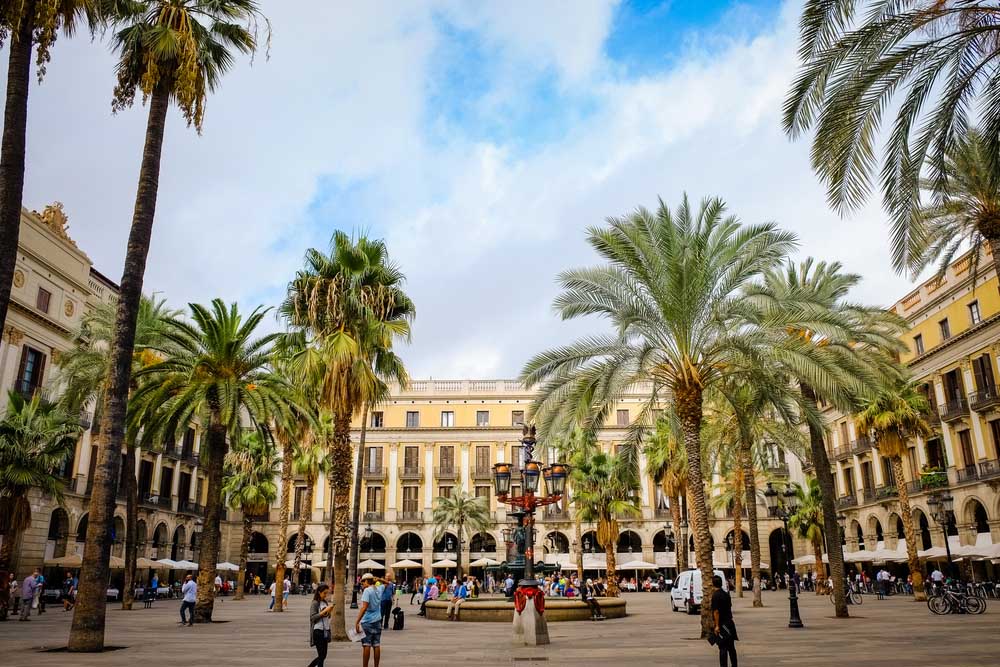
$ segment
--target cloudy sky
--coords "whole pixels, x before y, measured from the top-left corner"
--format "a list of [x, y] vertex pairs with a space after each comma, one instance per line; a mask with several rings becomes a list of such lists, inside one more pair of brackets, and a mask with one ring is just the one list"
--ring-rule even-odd
[[[390, 1], [261, 0], [274, 28], [269, 59], [241, 60], [208, 103], [203, 136], [199, 136], [174, 112], [168, 119], [156, 221], [145, 285], [177, 305], [219, 297], [247, 306], [276, 305], [307, 247], [326, 247], [333, 228], [383, 237], [404, 271], [418, 311], [412, 344], [402, 351], [414, 377], [512, 377], [531, 353], [604, 326], [599, 321], [562, 323], [550, 311], [558, 271], [596, 261], [584, 240], [584, 228], [642, 205], [719, 195], [744, 221], [772, 220], [799, 234], [802, 255], [837, 260], [866, 277], [856, 297], [888, 305], [907, 291], [907, 282], [888, 267], [885, 219], [874, 205], [845, 220], [830, 212], [808, 164], [808, 144], [788, 141], [779, 128], [781, 103], [794, 73], [799, 2], [710, 0], [616, 1], [612, 0]], [[45, 82], [31, 88], [25, 206], [39, 209], [55, 199], [64, 202], [74, 238], [107, 276], [120, 277], [142, 146], [146, 110], [140, 107], [113, 117], [110, 108], [114, 58], [105, 43], [78, 38], [58, 42]]]

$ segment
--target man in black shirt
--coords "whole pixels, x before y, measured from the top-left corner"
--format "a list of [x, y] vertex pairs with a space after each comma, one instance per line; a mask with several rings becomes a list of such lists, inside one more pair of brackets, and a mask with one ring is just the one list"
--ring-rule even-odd
[[732, 603], [730, 595], [722, 588], [722, 578], [714, 575], [713, 580], [714, 591], [711, 598], [711, 606], [714, 623], [714, 630], [717, 640], [717, 646], [720, 652], [720, 667], [726, 667], [730, 664], [734, 667], [738, 667], [738, 661], [735, 647], [735, 643], [738, 639], [732, 613]]

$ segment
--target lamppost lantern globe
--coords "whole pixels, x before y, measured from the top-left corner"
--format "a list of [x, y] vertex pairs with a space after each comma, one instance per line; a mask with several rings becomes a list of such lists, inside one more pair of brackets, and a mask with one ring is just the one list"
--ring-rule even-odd
[[847, 516], [843, 513], [839, 513], [836, 518], [838, 525], [841, 529], [841, 530], [845, 529], [847, 520]]
[[510, 493], [511, 475], [511, 464], [507, 463], [496, 463], [493, 467], [495, 492], [497, 496], [506, 496]]
[[522, 472], [523, 487], [525, 494], [536, 494], [539, 489], [539, 485], [541, 474], [541, 466], [539, 462], [534, 460], [525, 462]]
[[562, 496], [565, 491], [565, 486], [569, 471], [569, 467], [565, 464], [557, 462], [550, 465], [547, 469], [549, 473], [546, 480], [548, 490], [551, 495]]
[[373, 536], [374, 532], [372, 527], [370, 523], [365, 526], [363, 538], [366, 541], [370, 541]]
[[954, 497], [950, 493], [946, 491], [940, 500], [943, 509], [946, 513], [950, 513], [954, 511]]
[[508, 527], [501, 529], [502, 538], [505, 543], [509, 543], [511, 540], [511, 536], [512, 530]]
[[770, 514], [774, 514], [777, 508], [778, 496], [778, 492], [773, 487], [773, 483], [767, 482], [766, 489], [763, 493], [766, 506]]
[[797, 511], [799, 504], [798, 496], [794, 489], [789, 485], [782, 494], [786, 508], [789, 514], [793, 514]]

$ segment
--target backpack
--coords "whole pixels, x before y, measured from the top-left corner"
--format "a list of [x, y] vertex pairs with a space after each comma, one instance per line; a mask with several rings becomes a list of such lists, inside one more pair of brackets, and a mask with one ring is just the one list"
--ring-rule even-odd
[[404, 613], [402, 609], [398, 607], [392, 610], [393, 621], [392, 626], [392, 630], [402, 630], [404, 627]]

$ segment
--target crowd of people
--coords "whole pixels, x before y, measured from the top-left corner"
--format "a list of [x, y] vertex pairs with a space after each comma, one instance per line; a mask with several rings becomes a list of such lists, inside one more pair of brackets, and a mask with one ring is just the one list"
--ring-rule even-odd
[[[1, 610], [0, 619], [6, 620], [9, 614], [17, 616], [20, 621], [30, 621], [31, 611], [41, 614], [46, 612], [45, 585], [47, 580], [39, 568], [35, 568], [32, 573], [19, 582], [14, 572], [9, 573], [9, 585], [10, 597], [9, 604]], [[79, 579], [71, 571], [67, 571], [59, 589], [59, 600], [65, 611], [72, 610], [76, 603], [76, 593]]]

